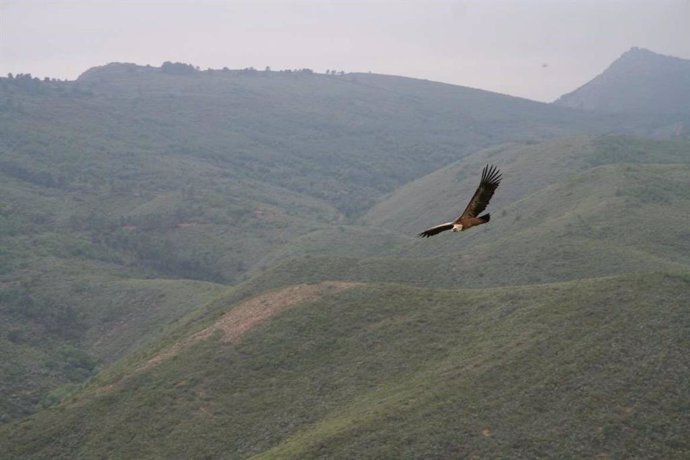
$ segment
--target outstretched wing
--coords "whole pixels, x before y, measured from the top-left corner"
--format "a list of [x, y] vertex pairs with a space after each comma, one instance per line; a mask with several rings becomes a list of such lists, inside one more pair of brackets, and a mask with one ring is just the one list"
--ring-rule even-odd
[[453, 222], [445, 223], [428, 229], [418, 234], [418, 237], [427, 238], [437, 234], [444, 231], [449, 230], [453, 228]]
[[487, 206], [496, 189], [499, 185], [502, 177], [498, 169], [494, 166], [487, 165], [483, 168], [480, 184], [474, 194], [463, 213], [456, 220], [457, 223], [462, 219], [468, 217], [477, 217]]

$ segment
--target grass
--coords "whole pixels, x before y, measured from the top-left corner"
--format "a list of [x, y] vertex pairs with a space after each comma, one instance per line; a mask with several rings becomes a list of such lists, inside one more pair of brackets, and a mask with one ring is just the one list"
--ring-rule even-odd
[[[392, 229], [413, 235], [420, 231], [417, 222], [432, 222], [452, 219], [460, 213], [476, 188], [481, 170], [486, 163], [497, 164], [503, 174], [503, 182], [492, 199], [490, 209], [493, 217], [498, 217], [503, 209], [549, 186], [559, 185], [577, 175], [583, 180], [588, 180], [589, 171], [598, 166], [626, 164], [630, 166], [662, 164], [678, 166], [687, 166], [690, 146], [686, 141], [656, 141], [627, 136], [584, 136], [564, 138], [530, 145], [518, 144], [508, 144], [492, 147], [468, 156], [415, 181], [409, 183], [379, 202], [360, 219], [363, 224]], [[604, 183], [599, 185], [604, 193], [616, 193], [611, 185]], [[663, 183], [653, 183], [661, 187]]]
[[[330, 235], [339, 227], [355, 233], [336, 255], [367, 255], [370, 230], [348, 224], [372, 205], [379, 197], [480, 147], [505, 140], [533, 139], [593, 129], [593, 117], [541, 104], [480, 91], [401, 78], [363, 75], [336, 77], [311, 74], [208, 72], [174, 75], [150, 68], [113, 65], [88, 72], [76, 82], [45, 82], [0, 78], [0, 284], [24, 295], [0, 305], [0, 338], [6, 358], [3, 369], [14, 382], [1, 392], [8, 400], [17, 397], [26, 414], [54, 387], [79, 381], [46, 366], [62, 358], [52, 350], [71, 346], [98, 362], [111, 362], [156, 336], [166, 324], [212, 296], [215, 289], [204, 283], [235, 284], [266, 268], [299, 254], [314, 233]], [[376, 238], [378, 247], [390, 248], [399, 237]], [[2, 420], [18, 416], [14, 409], [0, 409]], [[317, 242], [311, 253], [319, 254], [324, 246]], [[27, 394], [18, 389], [24, 385], [33, 388]], [[471, 115], [473, 123], [457, 123]]]
[[2, 390], [5, 396], [0, 404], [0, 415], [5, 423], [15, 417], [25, 416], [42, 407], [44, 398], [55, 399], [54, 389], [63, 385], [80, 384], [105, 366], [157, 337], [184, 315], [223, 292], [225, 287], [210, 283], [186, 280], [146, 280], [129, 278], [112, 266], [90, 263], [75, 264], [58, 259], [40, 259], [28, 265], [18, 280], [5, 283], [1, 292], [0, 310], [3, 320], [0, 326], [0, 370], [4, 376]]
[[[250, 282], [260, 290], [262, 286], [276, 287], [297, 282], [330, 279], [366, 282], [374, 281], [408, 283], [419, 286], [448, 288], [483, 286], [487, 287], [551, 282], [624, 273], [687, 269], [690, 255], [686, 230], [690, 225], [686, 210], [690, 208], [689, 182], [690, 173], [687, 164], [614, 164], [594, 167], [525, 195], [521, 199], [491, 208], [494, 216], [490, 224], [461, 234], [446, 233], [427, 240], [415, 239], [413, 231], [406, 235], [395, 231], [395, 224], [388, 224], [379, 232], [373, 227], [349, 228], [340, 231], [314, 232], [295, 242], [290, 248], [295, 258], [284, 260], [285, 253], [276, 255], [277, 264]], [[506, 193], [511, 194], [511, 185], [506, 184]], [[406, 215], [410, 210], [400, 209], [400, 215]], [[411, 224], [401, 224], [403, 231]], [[413, 222], [424, 222], [421, 217]]]
[[[598, 116], [466, 88], [378, 75], [325, 76], [306, 73], [198, 72], [176, 75], [138, 66], [112, 65], [90, 71], [76, 82], [20, 83], [0, 79], [0, 367], [2, 374], [0, 444], [10, 457], [341, 457], [383, 456], [390, 453], [400, 457], [593, 455], [679, 457], [687, 453], [680, 410], [688, 401], [680, 389], [688, 366], [679, 350], [687, 347], [687, 320], [682, 309], [688, 282], [688, 142], [653, 141], [627, 136], [590, 136], [599, 131], [653, 132], [679, 121], [670, 116]], [[211, 338], [192, 345], [157, 367], [140, 370], [150, 357], [208, 327], [243, 301], [277, 288], [326, 280], [358, 281], [366, 285], [291, 308], [230, 344]], [[492, 224], [470, 232], [423, 241], [413, 238], [424, 226], [453, 215], [459, 197], [472, 195], [478, 170], [487, 162], [499, 164], [506, 178], [491, 204]], [[579, 135], [538, 144], [544, 138]]]
[[0, 428], [10, 454], [30, 458], [65, 456], [135, 456], [141, 458], [184, 456], [283, 458], [395, 456], [404, 458], [462, 456], [643, 456], [681, 457], [688, 450], [681, 408], [688, 402], [681, 385], [688, 378], [686, 356], [688, 319], [683, 303], [690, 281], [688, 275], [654, 274], [624, 276], [545, 285], [479, 290], [433, 290], [383, 284], [351, 289], [286, 312], [248, 334], [240, 343], [223, 345], [214, 338], [180, 352], [176, 358], [130, 378], [104, 392], [87, 391], [64, 404], [20, 422]]

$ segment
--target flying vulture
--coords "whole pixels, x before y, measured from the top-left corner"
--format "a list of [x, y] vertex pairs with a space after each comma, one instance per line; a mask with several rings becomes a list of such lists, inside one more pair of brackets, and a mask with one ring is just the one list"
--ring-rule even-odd
[[499, 184], [501, 180], [501, 175], [499, 170], [494, 166], [486, 165], [483, 169], [480, 183], [472, 198], [465, 209], [459, 217], [452, 222], [444, 223], [428, 229], [418, 234], [419, 237], [427, 238], [447, 230], [452, 230], [453, 232], [464, 231], [474, 226], [487, 223], [490, 219], [490, 213], [480, 216], [478, 215], [485, 209]]

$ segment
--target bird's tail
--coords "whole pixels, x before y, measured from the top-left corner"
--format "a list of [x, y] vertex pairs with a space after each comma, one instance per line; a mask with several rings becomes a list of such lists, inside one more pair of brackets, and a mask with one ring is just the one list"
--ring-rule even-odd
[[488, 213], [482, 216], [479, 216], [478, 219], [482, 220], [484, 224], [490, 221], [490, 213]]

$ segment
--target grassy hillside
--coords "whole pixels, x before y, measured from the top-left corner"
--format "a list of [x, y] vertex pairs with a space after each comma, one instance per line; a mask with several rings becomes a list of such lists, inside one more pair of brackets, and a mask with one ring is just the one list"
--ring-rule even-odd
[[[313, 232], [294, 242], [288, 251], [276, 252], [271, 269], [253, 282], [257, 288], [328, 279], [411, 283], [420, 286], [445, 288], [540, 283], [623, 273], [665, 270], [685, 270], [690, 267], [690, 247], [688, 241], [690, 198], [690, 146], [686, 143], [662, 142], [608, 136], [562, 140], [529, 146], [508, 146], [486, 150], [403, 187], [378, 205], [362, 219], [361, 227], [344, 227], [328, 232]], [[493, 217], [490, 224], [460, 234], [444, 233], [425, 241], [414, 236], [425, 227], [454, 218], [476, 188], [479, 171], [488, 161], [501, 165], [505, 178], [489, 207]]]
[[[689, 275], [653, 274], [582, 280], [566, 283], [480, 290], [432, 290], [380, 284], [352, 286], [299, 303], [227, 341], [222, 329], [175, 350], [175, 354], [149, 367], [140, 366], [174, 343], [162, 344], [121, 367], [118, 376], [102, 377], [71, 401], [17, 423], [0, 427], [0, 436], [7, 455], [33, 458], [125, 456], [141, 458], [177, 457], [266, 458], [360, 457], [393, 456], [404, 458], [582, 456], [679, 458], [689, 453], [683, 411], [688, 402], [683, 383], [689, 378], [686, 353], [690, 320], [684, 303], [690, 284]], [[223, 318], [219, 316], [194, 327], [197, 331]], [[226, 311], [246, 309], [245, 304], [226, 305]]]
[[[528, 146], [507, 146], [483, 151], [401, 189], [364, 218], [364, 225], [326, 225], [284, 243], [257, 264], [266, 271], [237, 290], [237, 298], [296, 283], [337, 279], [346, 281], [408, 283], [419, 286], [449, 288], [485, 286], [489, 287], [568, 280], [621, 273], [689, 269], [687, 240], [690, 178], [687, 143], [655, 142], [629, 138], [608, 137], [569, 139]], [[149, 342], [175, 320], [217, 296], [224, 288], [209, 283], [138, 278], [117, 263], [112, 251], [92, 243], [95, 233], [60, 234], [51, 229], [34, 235], [14, 233], [8, 246], [22, 264], [6, 276], [7, 294], [3, 297], [5, 372], [9, 377], [5, 387], [5, 420], [28, 414], [40, 406], [53, 404], [74, 388], [59, 385], [82, 382], [100, 368]], [[490, 225], [460, 235], [446, 234], [424, 242], [413, 237], [419, 226], [447, 209], [439, 196], [470, 196], [477, 177], [464, 171], [478, 171], [487, 160], [503, 165], [506, 179], [492, 203], [493, 219]], [[185, 248], [209, 244], [190, 233]], [[382, 219], [382, 231], [367, 222], [372, 217]], [[103, 262], [89, 262], [94, 252]], [[428, 205], [416, 207], [419, 200], [427, 200]], [[54, 213], [59, 204], [44, 209]], [[158, 199], [159, 206], [166, 206], [164, 197]]]
[[486, 145], [509, 141], [538, 139], [573, 133], [616, 129], [616, 122], [547, 105], [477, 90], [403, 78], [372, 75], [327, 76], [308, 73], [213, 71], [176, 74], [153, 68], [114, 64], [88, 71], [78, 82], [43, 82], [0, 79], [0, 99], [6, 101], [0, 114], [0, 173], [3, 198], [0, 207], [0, 230], [4, 238], [1, 270], [12, 271], [36, 246], [59, 256], [110, 262], [143, 276], [163, 276], [235, 283], [266, 261], [270, 252], [313, 230], [327, 230], [369, 209], [382, 195]]
[[[222, 288], [183, 280], [230, 284], [288, 257], [303, 256], [300, 242], [345, 228], [364, 236], [372, 232], [348, 225], [386, 193], [484, 146], [511, 140], [532, 140], [572, 133], [616, 129], [612, 120], [604, 120], [574, 111], [472, 89], [396, 77], [365, 75], [325, 76], [308, 72], [198, 71], [187, 68], [158, 68], [114, 64], [89, 70], [75, 82], [38, 81], [27, 76], [0, 79], [0, 287], [0, 333], [9, 383], [0, 392], [16, 409], [2, 407], [0, 419], [8, 420], [34, 409], [49, 387], [82, 380], [98, 368], [98, 363], [113, 361], [156, 335], [152, 333], [207, 300]], [[80, 371], [61, 370], [69, 359], [55, 351], [65, 346], [79, 355]], [[371, 245], [351, 243], [359, 251], [347, 251], [344, 247], [329, 254], [366, 256]], [[650, 130], [659, 123], [645, 121], [627, 129]]]
[[464, 208], [477, 186], [483, 166], [488, 163], [498, 165], [503, 174], [504, 180], [491, 202], [489, 209], [496, 218], [504, 206], [522, 199], [550, 185], [559, 184], [577, 174], [586, 179], [588, 171], [597, 166], [625, 164], [637, 165], [652, 164], [687, 165], [690, 161], [690, 143], [679, 141], [657, 141], [633, 137], [608, 135], [591, 137], [586, 136], [567, 138], [535, 144], [507, 144], [483, 150], [407, 184], [376, 204], [361, 220], [366, 224], [401, 231], [402, 233], [415, 234], [420, 231], [418, 222], [438, 222], [455, 218]]
[[[397, 77], [370, 75], [328, 76], [306, 72], [198, 71], [182, 72], [123, 64], [113, 64], [89, 70], [77, 82], [42, 82], [28, 78], [0, 79], [0, 185], [4, 194], [0, 207], [0, 230], [3, 236], [51, 234], [51, 249], [159, 275], [229, 282], [238, 281], [273, 249], [308, 231], [327, 227], [363, 212], [384, 194], [484, 146], [507, 141], [540, 139], [564, 134], [615, 129], [610, 123], [567, 109], [471, 89]], [[12, 271], [13, 258], [6, 256], [1, 263]], [[20, 243], [2, 244], [8, 253]], [[28, 247], [47, 244], [30, 240]]]
[[42, 259], [40, 265], [30, 266], [21, 271], [17, 280], [3, 283], [0, 293], [0, 372], [3, 376], [0, 403], [0, 420], [4, 422], [32, 413], [40, 408], [54, 404], [88, 378], [110, 363], [156, 338], [181, 317], [211, 300], [227, 289], [223, 286], [202, 282], [185, 280], [149, 280], [129, 278], [107, 266], [91, 264], [76, 265], [62, 262], [58, 259]]
[[[309, 72], [199, 71], [184, 67], [155, 68], [116, 64], [90, 70], [76, 82], [40, 82], [27, 78], [0, 79], [0, 367], [2, 374], [0, 444], [10, 457], [158, 457], [335, 456], [351, 458], [392, 452], [407, 457], [566, 455], [682, 456], [682, 422], [670, 427], [686, 397], [673, 388], [686, 377], [682, 354], [688, 321], [682, 308], [690, 271], [688, 143], [589, 134], [612, 131], [657, 133], [674, 122], [673, 116], [616, 118], [589, 114], [481, 91], [404, 78], [362, 74], [327, 76]], [[424, 242], [413, 236], [425, 227], [453, 217], [473, 191], [482, 165], [498, 163], [506, 178], [491, 205], [492, 224], [460, 235], [445, 234]]]

